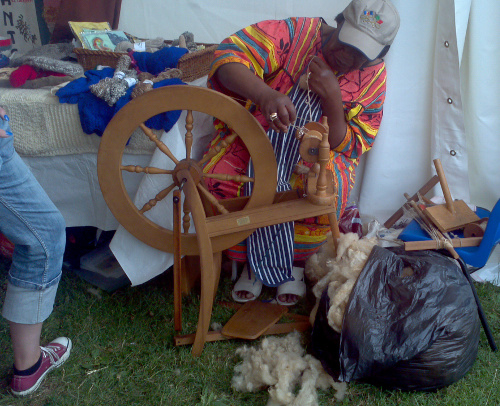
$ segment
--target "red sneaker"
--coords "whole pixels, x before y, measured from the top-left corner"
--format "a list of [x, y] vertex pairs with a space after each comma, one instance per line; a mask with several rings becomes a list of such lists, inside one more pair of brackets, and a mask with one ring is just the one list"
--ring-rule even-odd
[[26, 396], [36, 391], [44, 378], [50, 371], [62, 365], [68, 358], [72, 347], [72, 343], [70, 339], [65, 337], [59, 337], [52, 341], [45, 347], [41, 347], [42, 359], [41, 364], [37, 371], [30, 375], [26, 376], [14, 375], [11, 384], [11, 391], [14, 396]]

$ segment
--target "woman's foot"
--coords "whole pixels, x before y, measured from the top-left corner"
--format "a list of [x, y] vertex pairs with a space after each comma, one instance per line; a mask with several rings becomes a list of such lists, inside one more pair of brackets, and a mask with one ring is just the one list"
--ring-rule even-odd
[[304, 280], [304, 268], [294, 266], [292, 269], [292, 276], [294, 280], [284, 283], [277, 288], [276, 300], [280, 305], [290, 306], [294, 305], [305, 295], [306, 291], [306, 286]]
[[239, 303], [245, 303], [249, 301], [255, 300], [260, 294], [262, 290], [262, 282], [257, 279], [253, 271], [246, 265], [245, 265], [240, 276], [240, 277], [234, 286], [232, 292], [232, 296], [233, 300]]

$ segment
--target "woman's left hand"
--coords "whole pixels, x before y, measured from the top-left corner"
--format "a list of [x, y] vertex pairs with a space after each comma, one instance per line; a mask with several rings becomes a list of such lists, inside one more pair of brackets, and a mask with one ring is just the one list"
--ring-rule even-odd
[[308, 83], [310, 90], [319, 95], [323, 102], [324, 102], [333, 97], [341, 97], [340, 89], [338, 81], [334, 73], [327, 63], [315, 56], [311, 61], [309, 65]]
[[342, 96], [339, 83], [337, 78], [327, 63], [319, 58], [315, 58], [310, 62], [309, 69], [310, 74], [308, 84], [310, 89], [320, 96], [324, 116], [327, 117], [329, 132], [329, 139], [330, 147], [334, 148], [340, 144], [346, 135], [347, 125], [345, 120]]

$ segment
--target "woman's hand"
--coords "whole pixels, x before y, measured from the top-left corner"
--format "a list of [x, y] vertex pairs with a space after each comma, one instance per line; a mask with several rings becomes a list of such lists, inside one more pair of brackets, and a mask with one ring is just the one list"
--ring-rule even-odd
[[263, 88], [260, 94], [256, 98], [255, 103], [259, 105], [260, 110], [272, 129], [279, 131], [286, 132], [290, 124], [296, 121], [296, 111], [294, 106], [289, 97], [279, 92], [272, 89], [266, 85], [266, 88]]
[[239, 63], [228, 63], [223, 65], [216, 71], [215, 76], [222, 86], [240, 97], [251, 100], [256, 104], [272, 128], [278, 131], [287, 131], [288, 126], [296, 120], [296, 110], [288, 96], [274, 90], [270, 87], [259, 77], [258, 77], [245, 66]]
[[327, 103], [333, 98], [338, 98], [341, 102], [341, 94], [338, 81], [334, 73], [327, 63], [317, 57], [312, 59], [309, 65], [309, 77], [308, 83], [310, 90], [319, 95], [323, 103]]
[[330, 148], [335, 148], [342, 142], [346, 135], [347, 128], [347, 124], [345, 120], [342, 96], [338, 80], [334, 73], [331, 69], [328, 64], [319, 58], [313, 58], [309, 65], [309, 70], [310, 74], [308, 80], [308, 86], [314, 92], [320, 96], [323, 110], [323, 113], [327, 118], [329, 129], [329, 138]]
[[8, 123], [9, 119], [7, 115], [6, 116], [6, 112], [1, 106], [0, 108], [0, 138], [8, 138], [8, 137], [13, 135], [13, 134], [10, 130], [9, 124]]

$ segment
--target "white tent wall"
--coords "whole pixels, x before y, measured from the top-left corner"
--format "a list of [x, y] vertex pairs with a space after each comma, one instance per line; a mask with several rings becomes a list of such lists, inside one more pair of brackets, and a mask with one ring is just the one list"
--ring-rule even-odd
[[500, 44], [500, 24], [498, 20], [500, 13], [500, 2], [496, 0], [472, 0], [468, 25], [461, 66], [462, 89], [469, 161], [469, 175], [471, 182], [470, 187], [472, 200], [477, 204], [490, 209], [500, 197]]
[[[350, 200], [357, 202], [364, 217], [385, 221], [404, 201], [403, 192], [412, 194], [431, 178], [434, 168], [432, 162], [436, 157], [441, 160], [453, 196], [490, 209], [500, 197], [500, 81], [498, 77], [500, 62], [500, 25], [497, 20], [500, 10], [500, 0], [425, 0], [417, 1], [393, 0], [401, 16], [401, 29], [386, 59], [388, 70], [388, 83], [384, 117], [374, 148], [367, 154], [357, 172], [357, 183]], [[237, 0], [123, 0], [119, 28], [134, 35], [150, 38], [176, 39], [184, 31], [192, 31], [196, 42], [217, 43], [240, 28], [257, 21], [292, 16], [323, 16], [329, 24], [334, 24], [334, 16], [343, 10], [348, 1], [260, 0], [249, 1]]]

